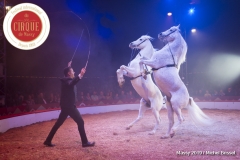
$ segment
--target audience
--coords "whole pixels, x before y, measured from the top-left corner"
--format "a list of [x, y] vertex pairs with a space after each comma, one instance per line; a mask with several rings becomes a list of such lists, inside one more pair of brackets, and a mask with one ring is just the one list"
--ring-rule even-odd
[[[127, 102], [140, 98], [129, 82], [129, 86], [121, 89], [117, 86], [97, 87], [93, 85], [87, 88], [81, 87], [78, 92], [78, 102], [99, 101], [117, 101], [119, 100]], [[36, 91], [35, 93], [39, 93], [38, 95], [31, 91], [30, 89], [26, 89], [26, 93], [24, 93], [24, 90], [19, 91], [15, 91], [11, 90], [6, 96], [5, 102], [5, 106], [1, 104], [1, 107], [8, 107], [26, 105], [30, 106], [36, 104], [40, 104], [59, 103], [60, 101], [59, 91], [51, 91], [49, 88], [48, 91], [43, 92], [42, 86], [40, 84], [41, 91]], [[210, 87], [204, 87], [194, 86], [187, 86], [191, 97], [195, 98], [199, 97], [199, 99], [207, 100], [211, 100], [223, 97], [224, 101], [230, 96], [240, 96], [240, 84], [238, 85], [234, 85], [227, 88], [221, 88], [221, 86], [212, 88]], [[84, 88], [86, 90], [81, 90]]]
[[229, 96], [234, 96], [234, 94], [231, 87], [230, 86], [227, 90], [226, 94], [224, 95]]
[[207, 89], [204, 95], [204, 97], [209, 98], [211, 97], [211, 95]]
[[27, 105], [30, 105], [28, 106], [33, 105], [35, 104], [35, 103], [34, 99], [33, 99], [31, 94], [29, 94], [27, 100], [26, 101]]
[[42, 92], [40, 92], [37, 99], [37, 104], [47, 104], [47, 101], [46, 101]]
[[223, 90], [220, 90], [218, 94], [220, 96], [225, 96], [225, 92], [224, 94]]
[[100, 91], [100, 93], [98, 97], [98, 100], [105, 100], [105, 97], [103, 91]]
[[96, 91], [95, 90], [91, 96], [91, 100], [94, 101], [98, 101], [99, 99], [99, 98]]
[[85, 100], [90, 101], [92, 100], [90, 94], [91, 93], [87, 93], [86, 98], [85, 96]]
[[125, 100], [127, 98], [125, 94], [124, 90], [122, 90], [120, 95], [120, 99], [123, 100]]
[[119, 100], [120, 98], [118, 93], [116, 93], [114, 97], [114, 100]]
[[48, 103], [56, 103], [54, 96], [53, 92], [52, 94], [51, 92], [48, 99]]
[[83, 102], [85, 100], [84, 93], [82, 92], [80, 92], [79, 99], [78, 98], [79, 102]]

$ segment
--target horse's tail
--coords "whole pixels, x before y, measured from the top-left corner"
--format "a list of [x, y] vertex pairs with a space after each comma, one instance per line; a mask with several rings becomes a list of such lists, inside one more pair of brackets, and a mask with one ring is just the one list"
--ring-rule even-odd
[[213, 124], [213, 123], [212, 119], [207, 116], [197, 105], [194, 101], [192, 97], [190, 97], [189, 100], [188, 109], [188, 113], [191, 118], [196, 125], [199, 126], [208, 126]]

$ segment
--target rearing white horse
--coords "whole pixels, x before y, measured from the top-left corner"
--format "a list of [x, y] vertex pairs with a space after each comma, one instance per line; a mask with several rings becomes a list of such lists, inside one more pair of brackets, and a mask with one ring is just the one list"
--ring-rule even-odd
[[[174, 26], [166, 31], [159, 34], [158, 38], [163, 40], [167, 44], [160, 50], [155, 52], [154, 54], [149, 52], [148, 55], [153, 55], [149, 60], [149, 56], [141, 57], [140, 62], [140, 66], [142, 75], [145, 76], [145, 72], [143, 66], [145, 64], [153, 68], [153, 73], [154, 79], [156, 83], [159, 88], [167, 97], [167, 106], [169, 123], [169, 127], [168, 131], [165, 136], [161, 137], [164, 138], [173, 137], [176, 130], [179, 126], [184, 120], [181, 110], [182, 108], [187, 106], [190, 116], [196, 124], [201, 125], [207, 125], [211, 124], [211, 119], [206, 116], [189, 95], [188, 91], [185, 85], [182, 81], [179, 75], [179, 70], [180, 66], [185, 60], [187, 50], [187, 46], [179, 31], [179, 26]], [[174, 111], [177, 115], [178, 121], [174, 123]]]
[[[132, 78], [131, 82], [133, 87], [136, 91], [142, 98], [140, 102], [139, 114], [136, 120], [135, 120], [127, 126], [127, 129], [130, 129], [133, 125], [135, 123], [140, 120], [143, 116], [144, 112], [149, 109], [152, 109], [152, 111], [155, 117], [156, 121], [156, 123], [154, 129], [148, 134], [154, 134], [156, 131], [159, 125], [160, 121], [159, 111], [160, 111], [163, 105], [163, 98], [161, 93], [158, 88], [154, 83], [152, 79], [150, 74], [147, 75], [147, 79], [145, 81], [141, 75], [139, 64], [139, 63], [141, 56], [148, 57], [146, 58], [151, 58], [152, 54], [149, 54], [154, 52], [154, 49], [151, 44], [150, 39], [153, 39], [149, 36], [146, 35], [142, 36], [134, 42], [130, 43], [129, 47], [133, 49], [136, 48], [142, 49], [141, 50], [135, 58], [129, 63], [128, 67], [123, 65], [117, 71], [118, 82], [121, 88], [125, 81], [123, 75]], [[151, 70], [150, 66], [147, 70]]]

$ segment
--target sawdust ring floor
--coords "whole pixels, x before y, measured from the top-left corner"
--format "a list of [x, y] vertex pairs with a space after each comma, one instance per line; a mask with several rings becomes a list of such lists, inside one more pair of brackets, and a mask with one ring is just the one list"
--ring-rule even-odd
[[[232, 110], [204, 110], [205, 113], [215, 121], [213, 126], [205, 128], [198, 128], [192, 123], [190, 118], [187, 113], [187, 110], [182, 110], [186, 121], [180, 126], [173, 138], [167, 139], [159, 139], [167, 132], [168, 122], [166, 110], [160, 111], [161, 121], [160, 127], [157, 131], [155, 135], [147, 135], [153, 129], [155, 122], [154, 116], [151, 111], [146, 111], [144, 118], [129, 130], [124, 128], [137, 117], [139, 111], [129, 111], [115, 112], [91, 115], [83, 115], [88, 139], [96, 142], [96, 146], [91, 148], [82, 148], [76, 124], [71, 118], [67, 119], [55, 135], [53, 142], [56, 146], [52, 148], [46, 147], [42, 144], [56, 120], [38, 123], [23, 127], [8, 130], [7, 132], [0, 134], [0, 160], [17, 159], [30, 159], [72, 159], [94, 159], [98, 160], [105, 159], [119, 160], [138, 159], [214, 159], [240, 159], [240, 111]], [[218, 155], [217, 153], [221, 154], [221, 151], [228, 152], [236, 152], [235, 156]], [[182, 151], [190, 154], [190, 156], [184, 155], [177, 155], [177, 151]], [[215, 155], [205, 155], [212, 152], [213, 150]], [[192, 155], [194, 152], [198, 155]]]

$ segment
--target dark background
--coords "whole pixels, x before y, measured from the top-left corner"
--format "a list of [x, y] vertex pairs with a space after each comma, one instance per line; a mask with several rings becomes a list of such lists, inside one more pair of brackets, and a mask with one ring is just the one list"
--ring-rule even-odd
[[[62, 71], [70, 60], [75, 50], [82, 31], [84, 29], [83, 35], [75, 56], [73, 60], [73, 67], [77, 73], [84, 67], [87, 59], [89, 44], [91, 48], [91, 53], [85, 77], [91, 79], [97, 78], [100, 83], [95, 85], [111, 84], [115, 85], [117, 83], [115, 71], [123, 64], [127, 65], [130, 58], [131, 50], [128, 46], [129, 43], [137, 39], [142, 35], [147, 34], [156, 39], [153, 42], [154, 47], [159, 48], [163, 47], [162, 42], [157, 39], [157, 34], [170, 28], [171, 26], [181, 24], [182, 34], [188, 44], [187, 61], [183, 66], [180, 72], [185, 79], [187, 85], [191, 85], [196, 88], [205, 88], [211, 86], [221, 88], [232, 86], [239, 83], [240, 67], [240, 8], [240, 0], [8, 0], [8, 3], [13, 6], [17, 4], [26, 2], [36, 4], [45, 10], [49, 17], [51, 27], [49, 36], [45, 42], [39, 47], [33, 50], [27, 51], [18, 49], [7, 43], [7, 72], [8, 80], [8, 84], [12, 86], [16, 85], [16, 81], [34, 83], [41, 80], [52, 82], [57, 80], [51, 77], [63, 77]], [[192, 15], [187, 14], [190, 8], [195, 8], [195, 13]], [[30, 81], [26, 76], [44, 77], [46, 78], [34, 78]], [[193, 27], [198, 30], [194, 35], [190, 31]], [[66, 11], [72, 11], [81, 17], [81, 20], [73, 14]], [[173, 13], [172, 17], [166, 16], [169, 11]], [[88, 80], [86, 80], [85, 86], [92, 85]], [[90, 37], [90, 41], [87, 29], [89, 29]], [[22, 78], [16, 78], [16, 76], [22, 76]], [[52, 88], [56, 87], [51, 84]], [[187, 76], [183, 74], [187, 72]]]

